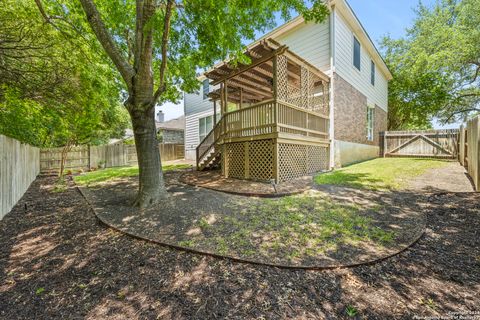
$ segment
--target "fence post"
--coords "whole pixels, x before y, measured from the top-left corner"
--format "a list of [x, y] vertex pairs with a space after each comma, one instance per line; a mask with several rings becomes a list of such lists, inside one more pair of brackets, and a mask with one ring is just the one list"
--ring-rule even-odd
[[383, 155], [384, 159], [386, 157], [387, 149], [387, 131], [384, 131], [383, 134]]
[[90, 172], [91, 168], [91, 153], [90, 144], [88, 144], [88, 169]]
[[461, 165], [465, 167], [465, 129], [463, 123], [460, 127], [459, 137], [458, 142], [458, 159]]

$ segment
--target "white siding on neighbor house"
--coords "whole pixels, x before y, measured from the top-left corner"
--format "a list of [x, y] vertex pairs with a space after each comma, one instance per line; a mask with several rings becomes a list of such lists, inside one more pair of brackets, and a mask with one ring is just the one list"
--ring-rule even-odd
[[377, 65], [375, 69], [375, 85], [371, 85], [371, 57], [365, 49], [365, 44], [357, 37], [360, 41], [361, 45], [361, 65], [360, 72], [353, 64], [353, 41], [354, 33], [339, 12], [335, 12], [335, 72], [363, 94], [367, 97], [368, 104], [376, 104], [387, 112], [388, 100], [388, 82], [385, 75], [379, 69]]
[[196, 148], [200, 142], [199, 139], [199, 119], [213, 114], [213, 105], [210, 110], [202, 111], [204, 112], [191, 113], [186, 115], [185, 145], [185, 159], [190, 160], [196, 160]]
[[324, 72], [328, 73], [330, 69], [330, 45], [329, 20], [325, 21], [324, 23], [318, 24], [312, 22], [304, 23], [285, 33], [274, 39], [279, 42], [288, 46], [290, 50], [298, 55]]

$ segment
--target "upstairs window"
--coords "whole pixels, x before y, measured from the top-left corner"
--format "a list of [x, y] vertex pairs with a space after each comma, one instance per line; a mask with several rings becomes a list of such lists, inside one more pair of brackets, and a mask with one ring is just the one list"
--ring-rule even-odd
[[374, 85], [375, 85], [375, 64], [372, 60], [371, 62], [371, 84]]
[[204, 100], [208, 98], [209, 91], [210, 87], [209, 80], [207, 79], [203, 81], [203, 98]]
[[361, 47], [360, 43], [356, 37], [354, 37], [353, 63], [356, 68], [360, 71], [361, 69]]
[[373, 141], [374, 135], [374, 111], [375, 109], [373, 107], [367, 106], [367, 140], [369, 141]]

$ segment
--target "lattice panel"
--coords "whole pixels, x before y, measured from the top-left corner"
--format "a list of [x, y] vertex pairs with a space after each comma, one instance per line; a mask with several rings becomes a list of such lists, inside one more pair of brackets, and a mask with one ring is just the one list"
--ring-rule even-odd
[[279, 152], [279, 169], [278, 167], [280, 181], [285, 181], [289, 180], [305, 175], [307, 171], [306, 163], [307, 155], [307, 146], [303, 145], [287, 144], [278, 144]]
[[299, 106], [305, 106], [303, 107], [309, 109], [309, 98], [312, 93], [313, 93], [313, 81], [312, 81], [310, 72], [305, 67], [301, 67], [301, 95], [302, 93], [301, 101], [301, 105]]
[[281, 56], [277, 56], [276, 61], [277, 72], [276, 76], [277, 86], [277, 95], [278, 99], [285, 101], [287, 101], [289, 95], [288, 84], [288, 71], [287, 69], [288, 65], [288, 61], [286, 56], [280, 55]]
[[245, 150], [244, 143], [230, 143], [225, 145], [226, 155], [225, 154], [226, 170], [228, 172], [225, 172], [228, 177], [245, 178]]
[[256, 141], [249, 142], [249, 162], [250, 178], [256, 180], [269, 180], [273, 178], [273, 172], [274, 140], [260, 140]]
[[303, 99], [300, 89], [292, 85], [288, 85], [288, 97], [285, 101], [296, 106], [301, 107], [302, 107]]
[[317, 146], [307, 146], [307, 167], [308, 173], [312, 173], [317, 172], [328, 169], [329, 159], [329, 150], [327, 147]]
[[286, 181], [294, 179], [298, 177], [328, 169], [329, 157], [329, 151], [328, 147], [290, 144], [279, 144], [279, 177], [280, 181]]

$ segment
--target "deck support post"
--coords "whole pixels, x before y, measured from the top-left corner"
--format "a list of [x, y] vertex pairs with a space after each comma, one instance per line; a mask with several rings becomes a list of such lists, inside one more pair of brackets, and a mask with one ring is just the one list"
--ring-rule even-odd
[[214, 114], [213, 112], [214, 126], [217, 122], [217, 109], [216, 100], [213, 100]]

